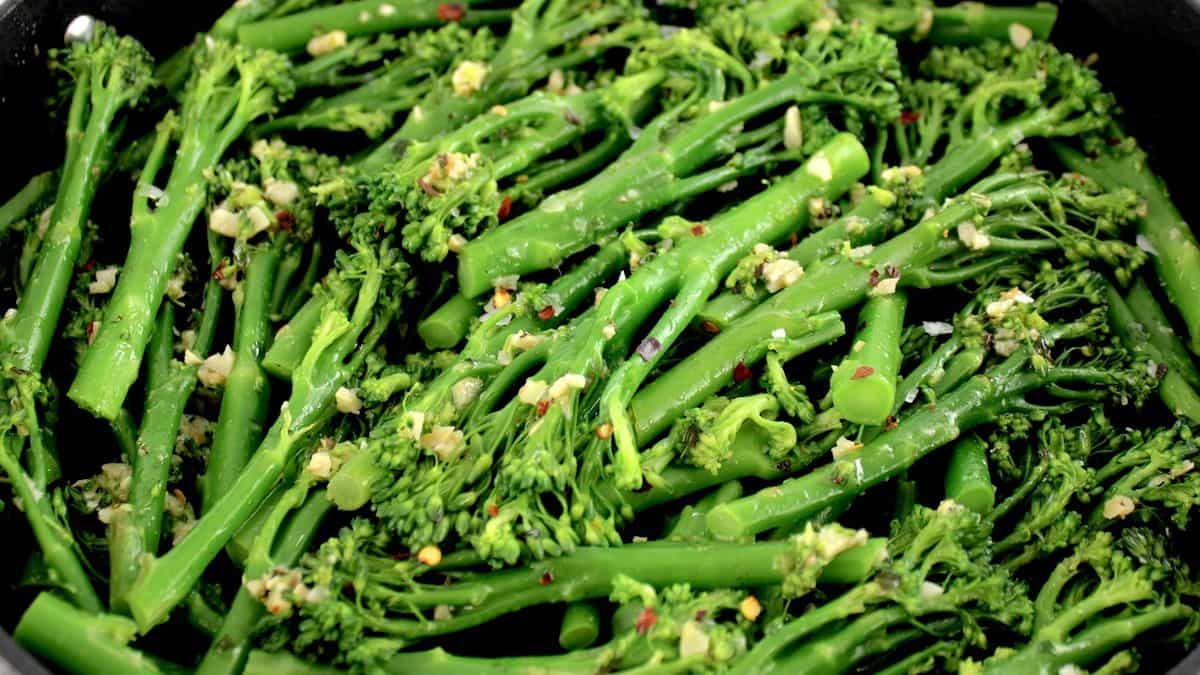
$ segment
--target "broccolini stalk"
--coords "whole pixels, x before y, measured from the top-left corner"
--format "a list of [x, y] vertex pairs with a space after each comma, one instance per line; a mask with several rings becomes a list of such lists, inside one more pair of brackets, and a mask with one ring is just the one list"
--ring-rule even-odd
[[433, 27], [449, 22], [472, 26], [507, 23], [512, 18], [512, 10], [501, 8], [493, 9], [480, 6], [480, 2], [452, 3], [434, 3], [417, 0], [358, 0], [240, 24], [237, 29], [237, 42], [253, 47], [284, 52], [296, 51], [308, 45], [309, 52], [321, 48], [319, 41], [338, 34], [342, 38]]
[[[409, 643], [425, 638], [461, 631], [529, 606], [604, 597], [611, 591], [614, 577], [621, 575], [640, 579], [654, 588], [686, 583], [694, 590], [738, 588], [783, 584], [795, 594], [805, 593], [818, 583], [835, 584], [857, 583], [870, 574], [880, 558], [882, 540], [870, 540], [865, 531], [853, 532], [834, 526], [786, 541], [743, 544], [704, 544], [642, 543], [613, 548], [581, 548], [569, 555], [543, 561], [530, 566], [467, 575], [451, 586], [415, 583], [406, 576], [378, 569], [370, 540], [374, 531], [364, 520], [323, 545], [318, 556], [308, 558], [305, 582], [309, 587], [324, 586], [334, 592], [331, 598], [299, 607], [309, 629], [301, 634], [300, 642], [310, 644], [331, 640], [370, 641], [376, 636]], [[353, 588], [342, 583], [357, 574], [368, 574], [372, 583]], [[423, 615], [438, 606], [451, 608], [451, 616], [430, 620]], [[683, 559], [691, 561], [686, 567], [670, 563]], [[358, 635], [349, 634], [357, 625]]]
[[676, 519], [667, 530], [663, 539], [669, 541], [695, 543], [711, 540], [704, 520], [708, 512], [717, 505], [743, 497], [743, 487], [737, 479], [722, 484], [717, 488], [693, 504], [689, 504], [682, 509]]
[[113, 147], [123, 130], [122, 110], [134, 107], [151, 84], [151, 58], [142, 46], [132, 38], [119, 36], [105, 24], [97, 24], [91, 41], [73, 44], [62, 57], [62, 68], [70, 74], [75, 83], [68, 115], [66, 156], [60, 175], [49, 227], [42, 239], [33, 271], [23, 289], [16, 314], [7, 328], [3, 348], [11, 365], [26, 371], [40, 372], [50, 347], [83, 243], [85, 226], [100, 179], [112, 158]]
[[600, 634], [601, 623], [599, 609], [594, 603], [586, 602], [575, 602], [567, 605], [561, 620], [558, 641], [560, 646], [567, 651], [576, 651], [593, 645]]
[[1047, 1], [1024, 6], [994, 6], [976, 2], [962, 2], [955, 5], [937, 7], [925, 0], [908, 1], [884, 6], [870, 1], [853, 0], [837, 4], [838, 12], [847, 20], [855, 20], [874, 25], [884, 31], [897, 36], [910, 36], [915, 40], [926, 40], [935, 45], [958, 44], [972, 44], [990, 40], [1010, 42], [1023, 48], [1031, 39], [1046, 40], [1055, 24], [1058, 8]]
[[1139, 277], [1129, 289], [1125, 300], [1130, 310], [1144, 329], [1146, 339], [1160, 351], [1168, 367], [1182, 377], [1193, 387], [1200, 387], [1200, 375], [1187, 349], [1173, 329], [1168, 318], [1147, 283]]
[[[9, 367], [1, 380], [5, 389], [6, 413], [0, 438], [0, 468], [8, 477], [14, 495], [21, 500], [22, 508], [49, 572], [50, 579], [79, 607], [88, 612], [97, 613], [104, 611], [103, 604], [93, 587], [88, 571], [84, 567], [77, 545], [63, 517], [64, 506], [59, 495], [48, 485], [54, 460], [43, 433], [39, 410], [45, 403], [46, 389], [35, 374], [15, 372]], [[29, 456], [30, 469], [26, 470], [21, 461], [22, 456]]]
[[558, 96], [538, 92], [490, 111], [430, 141], [409, 143], [403, 157], [363, 179], [368, 193], [366, 211], [356, 204], [350, 204], [350, 221], [372, 220], [382, 223], [385, 232], [398, 225], [397, 220], [406, 221], [401, 230], [403, 247], [430, 262], [440, 261], [448, 254], [455, 235], [470, 238], [504, 220], [512, 200], [501, 194], [498, 182], [513, 177], [599, 129], [630, 124], [642, 117], [663, 82], [674, 73], [669, 68], [652, 68], [616, 79], [612, 84], [569, 96]]
[[[144, 189], [135, 198], [132, 220], [130, 250], [94, 341], [86, 353], [68, 395], [83, 408], [106, 420], [115, 417], [136, 377], [154, 320], [178, 257], [208, 194], [203, 173], [212, 167], [253, 120], [274, 110], [278, 98], [287, 95], [289, 86], [284, 76], [288, 61], [279, 55], [213, 41], [212, 45], [195, 51], [195, 71], [184, 95], [178, 130], [179, 144], [173, 156], [172, 169], [162, 196], [153, 208]], [[143, 175], [147, 186], [157, 172], [152, 159]]]
[[[329, 96], [317, 97], [296, 110], [259, 124], [252, 129], [253, 134], [260, 137], [284, 131], [316, 128], [337, 131], [361, 131], [371, 138], [376, 138], [392, 128], [394, 115], [410, 110], [427, 93], [436, 77], [442, 75], [454, 59], [485, 60], [492, 50], [488, 33], [475, 36], [455, 24], [438, 30], [406, 36], [392, 44], [386, 55], [387, 61], [356, 86]], [[370, 44], [362, 45], [352, 42], [333, 54], [322, 56], [297, 68], [301, 71], [331, 69], [322, 62], [328, 59], [348, 59], [347, 54], [360, 50], [366, 59], [378, 48]], [[299, 72], [294, 76], [311, 80], [317, 73]], [[323, 77], [336, 78], [336, 73], [330, 72]]]
[[185, 673], [186, 669], [160, 661], [129, 646], [137, 634], [136, 625], [127, 618], [109, 614], [97, 614], [77, 608], [48, 590], [40, 594], [24, 613], [14, 633], [17, 642], [42, 658], [70, 672], [85, 675], [100, 675], [106, 673], [128, 673], [132, 675], [169, 675]]
[[[124, 611], [127, 607], [125, 597], [140, 571], [143, 557], [157, 555], [162, 535], [163, 516], [169, 472], [185, 408], [196, 386], [198, 372], [212, 345], [220, 313], [223, 291], [218, 282], [209, 273], [194, 343], [187, 352], [196, 358], [182, 362], [175, 358], [175, 313], [173, 304], [167, 303], [160, 310], [149, 349], [147, 391], [137, 443], [137, 454], [128, 459], [133, 466], [128, 503], [115, 508], [108, 529], [110, 568], [109, 584], [110, 607]], [[215, 234], [209, 233], [209, 249], [214, 269], [221, 263], [220, 247]]]
[[986, 444], [976, 437], [969, 437], [961, 440], [954, 445], [945, 474], [944, 483], [946, 497], [978, 513], [986, 515], [994, 506], [996, 489], [991, 480], [987, 461]]
[[[595, 7], [579, 0], [525, 0], [511, 15], [511, 23], [507, 37], [497, 53], [486, 63], [463, 60], [448, 77], [443, 77], [412, 111], [400, 129], [357, 164], [367, 172], [388, 165], [404, 152], [408, 142], [430, 140], [483, 113], [494, 105], [507, 103], [528, 93], [538, 81], [543, 80], [556, 70], [565, 70], [596, 59], [611, 49], [629, 46], [651, 33], [651, 25], [637, 19], [644, 11], [635, 4], [624, 0]], [[465, 16], [470, 18], [472, 11], [467, 9]]]
[[[848, 664], [838, 662], [861, 658], [868, 652], [867, 639], [912, 621], [933, 622], [940, 616], [957, 615], [966, 620], [986, 618], [1019, 629], [1033, 611], [1019, 584], [990, 560], [988, 525], [979, 515], [952, 501], [945, 501], [935, 510], [919, 507], [904, 522], [888, 544], [890, 555], [876, 575], [818, 606], [801, 613], [761, 639], [731, 670], [738, 675], [768, 672], [842, 672]], [[861, 617], [847, 625], [843, 621]]]
[[[989, 674], [1017, 674], [1054, 671], [1067, 666], [1088, 667], [1127, 644], [1143, 633], [1165, 625], [1185, 622], [1194, 612], [1179, 600], [1172, 571], [1162, 569], [1163, 560], [1144, 557], [1127, 550], [1126, 536], [1118, 543], [1108, 533], [1099, 533], [1090, 537], [1078, 546], [1074, 554], [1058, 563], [1036, 595], [1034, 631], [1028, 643], [1014, 652], [995, 656], [983, 663], [983, 672]], [[1117, 608], [1125, 610], [1115, 614], [1108, 612]]]
[[900, 473], [937, 448], [956, 439], [962, 432], [1011, 412], [1072, 408], [1072, 397], [1057, 406], [1040, 407], [1025, 401], [1026, 394], [1042, 389], [1053, 395], [1057, 391], [1069, 391], [1069, 385], [1079, 385], [1097, 390], [1132, 388], [1132, 393], [1139, 394], [1138, 379], [1145, 369], [1130, 371], [1129, 366], [1102, 362], [1055, 366], [1026, 346], [1020, 346], [1012, 355], [981, 377], [976, 377], [941, 399], [934, 408], [917, 411], [897, 426], [874, 440], [797, 479], [714, 509], [708, 516], [709, 529], [719, 536], [740, 536], [764, 531], [793, 519], [804, 517], [848, 495], [856, 495]]
[[[203, 482], [203, 503], [206, 510], [223, 496], [262, 439], [271, 389], [262, 362], [271, 340], [271, 313], [280, 279], [281, 260], [302, 255], [313, 235], [315, 208], [304, 196], [305, 187], [327, 180], [341, 173], [336, 159], [277, 141], [259, 141], [251, 146], [252, 162], [231, 162], [214, 177], [221, 189], [222, 199], [209, 213], [210, 229], [219, 228], [234, 239], [232, 262], [218, 270], [224, 284], [233, 287], [236, 313], [232, 348], [234, 359], [225, 386]], [[312, 251], [313, 259], [319, 259], [319, 251]]]
[[226, 494], [262, 438], [270, 393], [270, 384], [260, 362], [270, 340], [271, 331], [269, 309], [270, 295], [286, 237], [251, 249], [240, 289], [240, 302], [236, 306], [237, 314], [232, 348], [234, 357], [232, 368], [226, 377], [219, 415], [213, 431], [213, 438], [203, 482], [202, 511], [206, 511]]
[[1172, 413], [1200, 423], [1200, 396], [1188, 378], [1189, 373], [1195, 373], [1188, 356], [1185, 368], [1175, 368], [1177, 353], [1161, 351], [1162, 344], [1183, 346], [1173, 334], [1167, 336], [1159, 333], [1157, 339], [1151, 337], [1161, 324], [1152, 329], [1155, 320], [1164, 319], [1156, 302], [1144, 286], [1139, 301], [1146, 318], [1135, 316], [1127, 299], [1121, 297], [1118, 291], [1110, 286], [1108, 290], [1108, 305], [1110, 322], [1113, 330], [1122, 340], [1126, 347], [1147, 359], [1147, 367], [1155, 369], [1160, 380], [1158, 389], [1160, 398]]
[[145, 563], [143, 572], [127, 597], [132, 615], [145, 630], [165, 620], [170, 610], [184, 598], [208, 566], [239, 528], [254, 514], [312, 436], [331, 419], [335, 411], [335, 394], [347, 384], [398, 312], [407, 269], [386, 246], [377, 253], [363, 246], [342, 258], [343, 271], [361, 279], [353, 308], [328, 305], [304, 360], [294, 374], [292, 391], [278, 418], [227, 494], [200, 518], [186, 537], [162, 557]]
[[[660, 115], [646, 127], [630, 149], [597, 176], [579, 186], [550, 196], [534, 210], [468, 243], [459, 255], [458, 276], [461, 292], [471, 298], [491, 288], [494, 279], [513, 274], [525, 274], [551, 268], [597, 239], [648, 212], [724, 184], [746, 171], [737, 164], [750, 161], [753, 152], [717, 168], [708, 168], [715, 160], [729, 155], [731, 130], [772, 111], [793, 104], [801, 106], [834, 105], [859, 109], [867, 115], [886, 116], [895, 105], [895, 93], [888, 80], [878, 78], [879, 69], [890, 75], [895, 44], [875, 34], [860, 31], [845, 38], [828, 36], [809, 41], [799, 57], [806, 65], [680, 127], [677, 112]], [[854, 74], [867, 67], [875, 76], [869, 86], [854, 88]], [[575, 227], [579, 212], [590, 214], [588, 228]], [[677, 33], [672, 40], [699, 39], [690, 33]]]
[[0, 205], [0, 232], [7, 231], [11, 226], [33, 214], [35, 210], [48, 198], [53, 196], [56, 185], [59, 181], [57, 172], [52, 170], [35, 175], [14, 195]]
[[831, 379], [830, 390], [834, 407], [851, 423], [877, 425], [883, 423], [894, 407], [898, 373], [901, 359], [900, 344], [907, 296], [903, 291], [869, 298], [860, 313], [860, 328], [850, 352], [842, 361]]
[[[296, 564], [310, 545], [332, 504], [323, 491], [308, 492], [308, 486], [303, 481], [289, 489], [287, 495], [271, 509], [270, 522], [261, 529], [247, 561], [243, 576], [246, 581], [260, 580], [277, 567], [290, 567]], [[260, 599], [252, 595], [243, 583], [204, 657], [195, 672], [199, 675], [240, 675], [245, 667], [253, 639], [267, 610]]]
[[[883, 240], [899, 215], [918, 216], [928, 206], [936, 206], [974, 180], [1019, 143], [1032, 138], [1075, 137], [1108, 126], [1113, 103], [1090, 69], [1048, 44], [1037, 42], [1020, 49], [993, 43], [962, 49], [953, 47], [934, 49], [921, 67], [927, 79], [908, 84], [901, 92], [906, 113], [895, 126], [893, 135], [901, 160], [916, 165], [897, 169], [873, 186], [850, 212], [800, 241], [786, 256], [808, 268], [838, 252], [847, 240], [855, 247]], [[708, 330], [719, 330], [755, 307], [762, 300], [725, 293], [712, 301], [699, 317]]]
[[1160, 281], [1169, 299], [1183, 318], [1191, 351], [1200, 354], [1200, 269], [1200, 252], [1194, 234], [1172, 202], [1165, 185], [1149, 168], [1145, 154], [1130, 137], [1112, 147], [1093, 148], [1093, 155], [1085, 155], [1064, 144], [1055, 144], [1054, 149], [1059, 158], [1068, 168], [1088, 176], [1107, 188], [1125, 187], [1134, 189], [1145, 201], [1145, 208], [1139, 224], [1139, 234], [1153, 251], [1152, 260]]
[[[771, 353], [784, 354], [790, 359], [836, 340], [845, 333], [845, 326], [836, 312], [812, 315], [808, 310], [792, 311], [788, 308], [782, 308], [754, 322], [738, 322], [638, 390], [628, 405], [635, 425], [634, 430], [640, 444], [644, 445], [666, 431], [684, 411], [696, 407], [722, 389], [744, 377]], [[777, 337], [782, 330], [784, 337]]]
[[1191, 430], [1181, 425], [1158, 431], [1137, 446], [1119, 453], [1095, 471], [1093, 484], [1089, 486], [1096, 497], [1084, 522], [1089, 529], [1095, 530], [1114, 527], [1131, 522], [1153, 523], [1168, 518], [1179, 528], [1186, 528], [1196, 510], [1199, 478], [1195, 470], [1195, 451], [1193, 447]]

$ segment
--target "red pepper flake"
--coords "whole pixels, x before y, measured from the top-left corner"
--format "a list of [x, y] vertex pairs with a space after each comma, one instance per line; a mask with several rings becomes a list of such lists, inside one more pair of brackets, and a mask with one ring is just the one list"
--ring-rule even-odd
[[919, 112], [913, 111], [902, 111], [898, 120], [901, 125], [909, 125], [916, 122], [920, 119], [921, 115]]
[[734, 370], [733, 374], [734, 382], [737, 383], [743, 382], [751, 377], [753, 373], [743, 362], [739, 361]]
[[512, 201], [511, 197], [509, 195], [505, 195], [500, 204], [497, 211], [497, 219], [502, 222], [508, 219], [511, 213]]
[[707, 320], [701, 321], [701, 328], [706, 332], [712, 334], [716, 334], [720, 333], [720, 327], [711, 321]]
[[694, 617], [695, 621], [699, 622], [704, 621], [707, 616], [707, 611], [703, 609], [698, 609], [695, 613]]
[[880, 277], [880, 272], [876, 269], [872, 269], [869, 276], [869, 286], [874, 287], [879, 283]]
[[884, 272], [888, 278], [896, 279], [900, 277], [900, 270], [895, 265], [888, 263], [884, 268]]
[[214, 271], [211, 277], [215, 280], [220, 281], [224, 279], [224, 272], [225, 262], [223, 259], [217, 266]]
[[789, 235], [789, 241], [790, 245], [794, 247], [798, 244], [799, 238], [798, 233], [794, 232]]
[[462, 4], [456, 3], [440, 3], [437, 8], [437, 19], [441, 21], [456, 22], [460, 21], [465, 16], [466, 10]]
[[411, 558], [411, 552], [399, 552], [401, 553], [396, 553], [391, 556], [394, 561], [403, 561], [407, 560]]
[[97, 262], [95, 258], [90, 259], [83, 265], [82, 270], [86, 272], [91, 272], [96, 268]]
[[886, 431], [890, 431], [896, 428], [898, 424], [896, 417], [893, 415], [889, 415], [886, 420], [884, 430]]
[[703, 223], [699, 223], [692, 226], [690, 231], [692, 235], [697, 236], [703, 236], [708, 232], [706, 227]]
[[1108, 146], [1112, 147], [1121, 144], [1121, 139], [1117, 137], [1108, 137], [1105, 141]]
[[489, 516], [493, 518], [498, 516], [499, 512], [499, 507], [494, 504], [489, 504], [487, 507], [487, 512]]
[[286, 210], [280, 210], [275, 215], [276, 221], [279, 229], [286, 232], [291, 232], [294, 230], [295, 222], [295, 218], [292, 213]]
[[537, 402], [536, 408], [538, 416], [544, 416], [547, 412], [551, 403], [549, 399], [542, 399]]
[[639, 614], [636, 620], [635, 625], [636, 630], [639, 635], [644, 635], [657, 623], [657, 616], [653, 608], [645, 607]]
[[549, 305], [539, 311], [537, 315], [540, 320], [547, 321], [555, 317], [556, 312], [553, 306]]
[[549, 572], [544, 572], [541, 576], [539, 580], [540, 585], [548, 585], [553, 582], [553, 575]]
[[440, 192], [427, 182], [424, 177], [417, 179], [418, 185], [427, 195], [437, 197], [435, 196], [440, 196]]
[[94, 342], [99, 326], [99, 321], [92, 321], [87, 324], [86, 331], [87, 342], [89, 346]]
[[855, 370], [851, 377], [851, 380], [857, 380], [865, 378], [871, 375], [875, 372], [874, 368], [869, 366], [858, 366]]

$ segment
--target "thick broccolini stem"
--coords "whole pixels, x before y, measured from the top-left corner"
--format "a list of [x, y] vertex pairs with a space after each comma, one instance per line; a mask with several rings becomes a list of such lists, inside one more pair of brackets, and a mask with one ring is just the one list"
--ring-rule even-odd
[[233, 348], [235, 357], [233, 366], [226, 380], [203, 483], [203, 512], [207, 510], [225, 495], [262, 439], [270, 393], [269, 380], [260, 362], [271, 339], [270, 304], [275, 275], [281, 259], [281, 243], [271, 243], [252, 252], [241, 287], [243, 300], [237, 310]]
[[[998, 415], [1023, 404], [1022, 394], [1057, 379], [1052, 368], [1046, 375], [1024, 373], [1032, 354], [1027, 347], [1022, 347], [1005, 361], [982, 376], [973, 379], [941, 399], [935, 407], [919, 410], [896, 427], [846, 456], [800, 477], [712, 510], [708, 518], [709, 529], [718, 536], [735, 537], [757, 533], [812, 514], [848, 496], [860, 494], [870, 488], [897, 475], [934, 450], [956, 439], [963, 431], [992, 420]], [[1085, 381], [1102, 382], [1112, 376], [1103, 371], [1080, 370], [1063, 373], [1066, 378], [1078, 377]]]
[[[807, 85], [810, 79], [805, 73], [785, 77], [733, 101], [726, 106], [682, 127], [671, 139], [660, 139], [652, 124], [625, 154], [594, 178], [577, 187], [554, 194], [543, 201], [539, 207], [469, 242], [458, 257], [458, 276], [461, 292], [470, 298], [491, 289], [495, 278], [513, 274], [522, 275], [551, 268], [601, 237], [644, 214], [714, 188], [747, 171], [750, 167], [725, 167], [699, 172], [701, 168], [723, 153], [725, 132], [737, 125], [788, 103], [837, 102], [837, 97], [814, 92]], [[589, 213], [588, 228], [576, 226], [579, 213]]]
[[739, 367], [752, 368], [765, 358], [775, 334], [781, 330], [786, 334], [779, 343], [786, 342], [789, 355], [794, 357], [835, 340], [844, 334], [845, 327], [838, 314], [831, 312], [813, 316], [806, 310], [797, 312], [782, 308], [752, 322], [737, 322], [670, 369], [642, 387], [630, 402], [630, 414], [635, 422], [635, 433], [640, 444], [644, 445], [665, 431], [685, 411], [695, 407], [735, 381]]
[[702, 541], [711, 541], [705, 521], [708, 512], [717, 505], [743, 497], [743, 488], [741, 482], [735, 479], [722, 484], [717, 488], [693, 504], [689, 504], [682, 509], [677, 517], [668, 528], [663, 539], [668, 541], [696, 543]]
[[67, 61], [68, 69], [74, 72], [75, 86], [68, 120], [66, 159], [62, 168], [49, 228], [42, 239], [33, 271], [23, 292], [4, 347], [12, 364], [25, 371], [39, 372], [46, 358], [78, 260], [84, 237], [84, 231], [99, 182], [112, 158], [113, 145], [122, 132], [125, 124], [117, 118], [121, 110], [136, 103], [150, 83], [150, 56], [133, 38], [120, 38], [105, 25], [97, 25], [97, 32], [90, 43], [72, 45]]
[[932, 44], [973, 44], [989, 40], [1016, 41], [1022, 39], [1018, 26], [1028, 29], [1034, 39], [1047, 40], [1057, 20], [1058, 7], [1048, 2], [1039, 2], [1033, 5], [1008, 7], [989, 5], [978, 2], [964, 2], [951, 6], [933, 8], [933, 22], [927, 38]]
[[428, 349], [445, 349], [453, 347], [463, 339], [477, 321], [481, 313], [481, 304], [476, 300], [467, 298], [455, 292], [450, 299], [437, 308], [433, 313], [418, 323], [418, 333]]
[[238, 41], [249, 46], [289, 53], [302, 48], [313, 38], [339, 30], [352, 37], [434, 27], [452, 20], [466, 26], [473, 26], [508, 23], [513, 12], [506, 9], [471, 9], [469, 3], [439, 3], [422, 0], [362, 0], [312, 9], [291, 15], [243, 24], [237, 28]]
[[[144, 556], [157, 555], [162, 534], [163, 515], [169, 473], [184, 410], [196, 386], [199, 365], [186, 364], [174, 358], [175, 336], [174, 305], [167, 303], [160, 311], [148, 355], [148, 388], [137, 444], [137, 456], [129, 458], [133, 465], [128, 504], [115, 510], [108, 532], [110, 563], [110, 607], [124, 610], [126, 595], [139, 574]], [[193, 350], [205, 356], [211, 348], [219, 317], [223, 290], [210, 274]], [[215, 235], [210, 235], [210, 252], [215, 263], [221, 257]]]
[[[625, 575], [657, 588], [686, 582], [693, 590], [768, 586], [783, 583], [796, 546], [790, 541], [746, 544], [687, 544], [657, 543], [632, 544], [616, 548], [580, 548], [570, 555], [544, 560], [530, 567], [507, 569], [469, 578], [451, 586], [419, 587], [411, 591], [389, 591], [386, 597], [397, 606], [418, 609], [445, 605], [462, 608], [453, 617], [438, 621], [387, 618], [371, 620], [372, 629], [406, 641], [458, 632], [530, 606], [605, 597], [610, 593], [614, 576]], [[855, 583], [864, 579], [874, 565], [863, 565], [863, 560], [879, 554], [879, 541], [871, 541], [850, 549], [833, 559], [819, 574], [821, 583]], [[678, 560], [690, 560], [688, 566], [678, 566]]]
[[136, 626], [127, 618], [107, 614], [99, 615], [85, 611], [71, 605], [50, 591], [40, 593], [25, 612], [14, 633], [15, 639], [23, 646], [39, 656], [69, 672], [87, 675], [126, 673], [133, 675], [152, 675], [182, 673], [187, 670], [157, 660], [128, 646], [137, 633]]
[[274, 110], [277, 97], [287, 92], [287, 83], [280, 78], [288, 65], [282, 56], [267, 52], [252, 52], [234, 45], [218, 44], [196, 52], [197, 67], [186, 92], [179, 122], [179, 142], [162, 200], [151, 210], [146, 193], [135, 194], [129, 252], [93, 343], [89, 348], [67, 395], [81, 407], [102, 418], [111, 420], [118, 412], [134, 381], [168, 282], [186, 240], [208, 197], [204, 172], [214, 165], [253, 120]]
[[[1157, 368], [1166, 367], [1160, 379], [1158, 391], [1163, 402], [1172, 413], [1185, 417], [1195, 422], [1200, 422], [1200, 396], [1186, 376], [1188, 368], [1178, 369], [1173, 366], [1176, 360], [1160, 349], [1162, 342], [1173, 343], [1182, 349], [1182, 345], [1174, 335], [1151, 338], [1152, 331], [1145, 320], [1134, 314], [1129, 303], [1111, 285], [1107, 287], [1108, 299], [1108, 317], [1113, 330], [1129, 350], [1143, 356]], [[1151, 322], [1163, 318], [1157, 304], [1145, 289], [1146, 295], [1139, 297], [1140, 308]], [[1185, 363], [1190, 364], [1190, 358]]]
[[357, 285], [352, 281], [332, 274], [322, 282], [322, 286], [306, 300], [274, 337], [271, 345], [262, 359], [262, 366], [269, 373], [277, 377], [290, 380], [294, 370], [301, 362], [312, 343], [313, 335], [320, 322], [326, 306], [330, 304], [342, 305], [349, 301], [357, 291]]
[[568, 604], [561, 621], [558, 640], [559, 646], [568, 651], [576, 651], [593, 645], [600, 634], [601, 622], [598, 607], [593, 603], [584, 601]]
[[1194, 387], [1200, 387], [1200, 375], [1186, 347], [1180, 339], [1147, 283], [1139, 277], [1130, 288], [1124, 300], [1134, 316], [1144, 329], [1144, 336], [1160, 353], [1168, 367]]
[[1200, 249], [1192, 230], [1172, 202], [1165, 185], [1150, 169], [1144, 153], [1137, 149], [1100, 154], [1092, 158], [1062, 144], [1055, 144], [1054, 149], [1060, 160], [1069, 168], [1090, 177], [1107, 189], [1132, 188], [1146, 201], [1146, 211], [1139, 224], [1139, 233], [1146, 238], [1155, 252], [1151, 260], [1169, 299], [1183, 318], [1191, 351], [1200, 354]]
[[[256, 579], [270, 572], [274, 566], [293, 567], [309, 547], [332, 504], [323, 491], [316, 491], [308, 494], [298, 506], [292, 501], [282, 506], [275, 505], [271, 512], [287, 514], [295, 509], [281, 526], [265, 527], [260, 531], [261, 541], [256, 541], [243, 575], [246, 580]], [[197, 675], [239, 675], [245, 667], [254, 636], [266, 612], [262, 602], [242, 587], [238, 591], [233, 603], [196, 671]]]
[[851, 423], [873, 425], [883, 424], [895, 405], [897, 380], [901, 357], [900, 341], [908, 296], [901, 291], [890, 295], [869, 298], [860, 313], [860, 328], [850, 352], [841, 362], [831, 380], [830, 391], [835, 408]]
[[969, 437], [956, 443], [951, 453], [944, 480], [945, 497], [954, 501], [978, 513], [985, 515], [991, 511], [995, 503], [996, 488], [991, 479], [988, 466], [986, 443], [975, 437]]
[[[199, 519], [186, 538], [161, 557], [146, 563], [143, 573], [128, 595], [131, 614], [145, 630], [165, 620], [171, 609], [184, 598], [213, 559], [263, 503], [307, 439], [325, 425], [333, 416], [335, 393], [371, 349], [393, 317], [395, 308], [380, 296], [384, 282], [384, 261], [374, 258], [371, 252], [360, 250], [356, 255], [371, 258], [362, 279], [353, 313], [348, 318], [339, 308], [327, 308], [309, 349], [294, 376], [291, 396], [259, 447], [224, 497]], [[347, 364], [346, 359], [353, 353], [356, 358]]]

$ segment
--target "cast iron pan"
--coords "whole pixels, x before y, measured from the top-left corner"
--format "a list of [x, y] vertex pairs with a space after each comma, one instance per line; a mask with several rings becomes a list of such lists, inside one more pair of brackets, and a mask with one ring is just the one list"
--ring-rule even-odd
[[[1080, 55], [1099, 53], [1098, 67], [1106, 83], [1126, 108], [1129, 126], [1149, 152], [1155, 170], [1166, 178], [1176, 202], [1190, 222], [1200, 223], [1200, 190], [1195, 182], [1200, 143], [1193, 100], [1197, 68], [1200, 64], [1200, 0], [1061, 0], [1062, 13], [1052, 41]], [[53, 167], [61, 158], [61, 141], [44, 113], [44, 99], [49, 92], [44, 56], [47, 49], [60, 45], [66, 24], [75, 16], [84, 12], [105, 20], [140, 39], [157, 57], [167, 54], [188, 41], [195, 32], [210, 24], [231, 0], [0, 0], [0, 197], [7, 197], [34, 173]], [[0, 630], [0, 675], [46, 675], [47, 671]], [[1200, 675], [1200, 651], [1196, 649], [1170, 671], [1170, 675]], [[19, 615], [20, 607], [0, 607], [0, 625], [8, 629]], [[14, 599], [7, 589], [0, 589], [0, 598]]]

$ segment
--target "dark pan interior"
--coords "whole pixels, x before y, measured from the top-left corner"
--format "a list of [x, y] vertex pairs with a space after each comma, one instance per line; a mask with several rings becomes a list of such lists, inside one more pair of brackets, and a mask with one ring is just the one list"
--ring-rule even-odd
[[[1149, 151], [1154, 169], [1166, 178], [1176, 202], [1191, 222], [1200, 222], [1200, 188], [1196, 180], [1200, 145], [1194, 101], [1197, 69], [1200, 64], [1200, 0], [1061, 0], [1062, 14], [1052, 40], [1080, 55], [1099, 53], [1098, 70], [1126, 108], [1129, 126]], [[0, 0], [0, 157], [0, 195], [7, 196], [33, 173], [52, 167], [61, 155], [61, 142], [43, 111], [43, 102], [49, 91], [44, 58], [46, 49], [61, 44], [64, 27], [78, 13], [88, 13], [108, 21], [141, 40], [155, 55], [163, 55], [189, 40], [196, 30], [210, 23], [230, 0]], [[37, 675], [47, 672], [0, 630], [0, 671]], [[1171, 670], [1172, 675], [1200, 673], [1200, 648]], [[0, 612], [5, 622], [15, 619], [15, 607]]]

